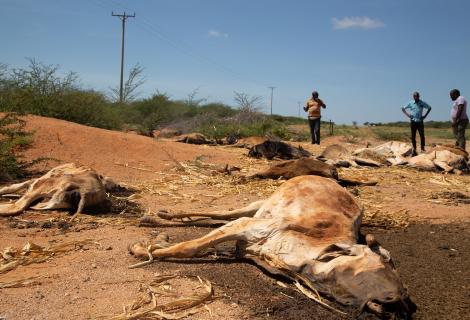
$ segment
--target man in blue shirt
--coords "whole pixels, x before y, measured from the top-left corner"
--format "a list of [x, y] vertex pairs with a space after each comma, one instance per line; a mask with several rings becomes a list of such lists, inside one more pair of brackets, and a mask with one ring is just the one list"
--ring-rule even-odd
[[[425, 150], [425, 145], [424, 126], [423, 121], [428, 115], [432, 108], [424, 101], [420, 100], [420, 96], [419, 92], [413, 92], [413, 100], [409, 102], [406, 106], [402, 108], [403, 113], [410, 119], [411, 137], [413, 148], [412, 154], [413, 156], [417, 155], [416, 148], [416, 131], [418, 131], [420, 136], [421, 151], [424, 152]], [[427, 111], [423, 117], [423, 109], [427, 109]]]

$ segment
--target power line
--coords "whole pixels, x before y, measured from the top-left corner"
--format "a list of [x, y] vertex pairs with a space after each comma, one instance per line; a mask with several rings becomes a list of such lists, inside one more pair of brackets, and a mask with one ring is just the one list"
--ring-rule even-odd
[[[153, 24], [146, 19], [140, 15], [139, 21], [136, 21], [137, 26], [141, 28], [154, 36], [156, 36], [181, 53], [201, 62], [214, 66], [220, 72], [224, 73], [229, 74], [234, 78], [240, 81], [244, 82], [248, 82], [255, 85], [265, 87], [265, 85], [251, 78], [237, 72], [228, 67], [213, 60], [209, 58], [196, 53], [189, 45], [180, 40], [172, 40], [159, 30], [161, 28], [154, 24]], [[126, 9], [130, 9], [118, 1], [109, 0], [116, 5]], [[105, 0], [96, 0], [100, 7], [104, 6]]]
[[124, 53], [125, 27], [125, 23], [128, 18], [132, 18], [135, 17], [135, 11], [133, 15], [127, 15], [125, 10], [123, 14], [114, 14], [114, 12], [112, 12], [112, 16], [114, 16], [119, 17], [122, 22], [122, 26], [121, 57], [121, 62], [120, 83], [120, 101], [122, 104], [123, 100], [123, 84], [124, 64]]

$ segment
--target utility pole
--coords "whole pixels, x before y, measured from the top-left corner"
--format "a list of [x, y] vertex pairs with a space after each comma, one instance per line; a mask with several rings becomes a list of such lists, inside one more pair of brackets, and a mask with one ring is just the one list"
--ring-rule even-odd
[[131, 17], [131, 18], [135, 17], [135, 11], [133, 15], [127, 15], [125, 11], [124, 14], [114, 14], [114, 12], [112, 12], [112, 16], [114, 16], [119, 17], [122, 22], [122, 33], [121, 54], [121, 63], [120, 84], [120, 101], [122, 104], [123, 100], [123, 85], [124, 65], [124, 49], [125, 29], [125, 25], [126, 19]]
[[298, 101], [298, 116], [300, 119], [301, 109], [301, 101]]
[[272, 113], [273, 99], [273, 92], [276, 87], [272, 86], [269, 86], [271, 87], [267, 87], [271, 89], [271, 93], [270, 108], [270, 115], [274, 114]]

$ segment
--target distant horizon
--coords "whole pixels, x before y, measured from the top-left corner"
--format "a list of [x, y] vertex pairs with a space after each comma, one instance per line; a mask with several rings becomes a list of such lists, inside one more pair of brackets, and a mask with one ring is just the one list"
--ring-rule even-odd
[[[448, 94], [451, 89], [459, 88], [464, 96], [470, 97], [470, 66], [468, 62], [470, 23], [466, 16], [470, 3], [462, 0], [365, 1], [332, 0], [327, 2], [299, 0], [288, 3], [263, 0], [252, 2], [245, 0], [230, 2], [207, 0], [196, 2], [178, 0], [168, 1], [90, 0], [82, 2], [66, 1], [3, 0], [0, 24], [0, 34], [5, 44], [0, 61], [12, 67], [26, 67], [28, 56], [45, 64], [59, 65], [62, 72], [77, 71], [84, 88], [105, 92], [119, 84], [121, 32], [121, 21], [110, 13], [137, 13], [126, 23], [126, 44], [125, 61], [126, 73], [137, 63], [144, 67], [145, 83], [140, 97], [147, 97], [158, 90], [167, 93], [173, 100], [182, 100], [198, 88], [198, 98], [235, 107], [234, 91], [262, 97], [263, 112], [269, 113], [271, 89], [267, 88], [274, 85], [273, 114], [298, 117], [298, 104], [303, 105], [313, 90], [317, 90], [327, 106], [322, 118], [340, 124], [407, 121], [400, 109], [410, 100], [413, 91], [419, 91], [423, 100], [433, 106], [428, 121], [448, 121], [452, 102]], [[301, 109], [301, 117], [307, 116]]]

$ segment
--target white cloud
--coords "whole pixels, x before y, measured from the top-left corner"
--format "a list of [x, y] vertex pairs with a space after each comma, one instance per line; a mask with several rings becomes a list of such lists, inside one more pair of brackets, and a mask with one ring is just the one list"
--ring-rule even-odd
[[343, 29], [348, 29], [352, 28], [361, 29], [373, 29], [382, 28], [386, 25], [380, 20], [367, 17], [345, 17], [341, 19], [332, 18], [333, 28], [338, 30]]
[[211, 37], [218, 38], [222, 37], [224, 38], [228, 38], [229, 35], [226, 33], [221, 32], [216, 30], [209, 30], [208, 32], [208, 36]]

